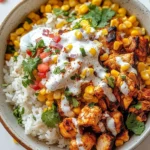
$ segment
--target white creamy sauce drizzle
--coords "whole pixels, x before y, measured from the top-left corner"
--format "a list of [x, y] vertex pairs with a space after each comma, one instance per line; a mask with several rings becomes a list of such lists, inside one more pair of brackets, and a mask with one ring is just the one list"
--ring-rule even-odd
[[81, 139], [81, 135], [80, 132], [77, 121], [75, 118], [72, 118], [72, 122], [73, 122], [77, 130], [76, 138], [76, 142], [79, 150], [85, 150], [84, 145], [83, 147], [83, 143]]
[[99, 122], [99, 124], [98, 125], [101, 130], [101, 132], [105, 132], [105, 127], [103, 122]]
[[108, 86], [105, 82], [101, 82], [100, 85], [101, 88], [103, 89], [104, 93], [111, 102], [116, 102], [116, 100], [117, 100], [115, 96], [112, 92], [112, 89], [108, 87]]
[[61, 101], [61, 110], [63, 111], [64, 115], [68, 117], [72, 117], [74, 114], [71, 110], [69, 103], [65, 96], [64, 97]]
[[120, 88], [120, 90], [124, 95], [128, 95], [129, 91], [129, 89], [127, 84], [124, 80], [123, 83]]
[[117, 64], [121, 65], [119, 66], [130, 65], [130, 69], [129, 67], [128, 72], [133, 72], [131, 73], [137, 74], [137, 73], [136, 69], [131, 66], [128, 62], [124, 62], [121, 57], [116, 57], [116, 60]]
[[115, 137], [117, 135], [117, 133], [114, 120], [109, 114], [104, 114], [106, 118], [106, 123], [107, 127]]

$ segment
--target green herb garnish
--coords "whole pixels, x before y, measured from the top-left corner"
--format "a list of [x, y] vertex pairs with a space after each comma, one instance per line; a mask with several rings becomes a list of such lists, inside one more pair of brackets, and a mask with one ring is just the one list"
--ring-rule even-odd
[[69, 22], [69, 23], [74, 21], [75, 19], [76, 21], [76, 18], [73, 14], [71, 17], [67, 18], [67, 22]]
[[72, 104], [74, 108], [75, 106], [75, 108], [79, 106], [79, 103], [77, 99], [73, 97], [72, 100]]
[[53, 11], [56, 16], [68, 16], [69, 14], [69, 12], [61, 10], [62, 9], [57, 8], [56, 7]]
[[80, 51], [83, 57], [87, 56], [84, 48], [80, 48]]
[[64, 69], [60, 69], [60, 67], [56, 67], [53, 72], [55, 74], [65, 73], [67, 71]]
[[28, 49], [32, 52], [32, 56], [34, 56], [36, 53], [36, 49], [33, 45], [29, 45], [31, 46], [28, 46]]
[[55, 52], [56, 54], [60, 54], [60, 50], [58, 49], [56, 49]]
[[48, 127], [55, 128], [56, 126], [60, 121], [60, 117], [58, 112], [57, 111], [57, 107], [53, 104], [51, 109], [44, 112], [43, 113], [41, 118], [42, 120]]
[[25, 20], [26, 21], [30, 24], [33, 22], [30, 18], [27, 17]]
[[145, 129], [145, 124], [144, 123], [139, 121], [136, 119], [136, 115], [132, 113], [130, 114], [129, 114], [126, 121], [126, 125], [129, 130], [133, 132], [135, 133], [133, 134], [140, 135], [141, 135]]
[[43, 51], [46, 52], [50, 52], [50, 48], [47, 48]]
[[17, 61], [18, 56], [14, 56], [13, 58], [14, 62], [18, 62]]
[[42, 39], [40, 40], [36, 43], [36, 49], [45, 47], [45, 44], [43, 40]]
[[130, 106], [136, 108], [138, 110], [140, 110], [142, 107], [142, 105], [139, 101], [137, 104]]
[[80, 75], [79, 74], [75, 74], [75, 75], [70, 77], [71, 81], [72, 80], [80, 79]]
[[6, 87], [10, 84], [2, 84], [1, 87]]
[[33, 118], [36, 122], [36, 118], [33, 114]]
[[126, 75], [121, 75], [122, 80], [126, 80]]
[[16, 51], [15, 50], [14, 46], [10, 45], [7, 45], [6, 52], [7, 53], [12, 54]]
[[30, 79], [28, 75], [27, 75], [23, 77], [22, 84], [25, 88], [34, 82], [33, 81], [33, 80]]
[[77, 23], [74, 25], [72, 29], [74, 30], [77, 29], [81, 28], [81, 26], [79, 22], [75, 22]]
[[13, 110], [13, 114], [17, 119], [19, 125], [22, 125], [22, 115], [23, 115], [25, 110], [24, 109], [23, 107], [21, 110], [20, 106], [18, 106]]
[[110, 76], [111, 77], [106, 77], [108, 84], [111, 88], [114, 88], [115, 86], [115, 79], [114, 78]]
[[94, 104], [93, 102], [87, 105], [91, 108], [93, 108], [95, 105], [95, 103]]
[[112, 19], [112, 18], [115, 14], [115, 11], [112, 10], [108, 8], [99, 9], [99, 7], [97, 6], [90, 5], [89, 7], [90, 9], [88, 13], [83, 16], [83, 19], [88, 19], [93, 27], [95, 28], [97, 27], [102, 28], [109, 24], [108, 21]]

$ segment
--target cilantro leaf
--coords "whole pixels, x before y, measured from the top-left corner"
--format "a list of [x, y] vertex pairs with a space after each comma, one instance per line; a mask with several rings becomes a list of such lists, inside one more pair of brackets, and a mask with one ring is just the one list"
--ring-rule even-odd
[[108, 21], [112, 19], [111, 18], [115, 15], [115, 11], [112, 10], [107, 8], [103, 8], [105, 9], [102, 9], [101, 18], [101, 20], [98, 25], [99, 28], [102, 28], [109, 24]]
[[130, 114], [129, 114], [126, 121], [126, 125], [129, 130], [133, 132], [135, 133], [133, 134], [140, 135], [141, 135], [145, 129], [145, 124], [144, 123], [137, 120], [136, 119], [136, 115], [132, 113]]
[[80, 75], [78, 74], [74, 74], [76, 75], [71, 76], [70, 79], [73, 80], [80, 79]]
[[126, 80], [126, 75], [121, 75], [122, 80]]
[[41, 118], [44, 123], [49, 127], [53, 128], [57, 126], [56, 125], [60, 122], [60, 117], [58, 112], [57, 111], [57, 107], [53, 104], [51, 109], [44, 112], [43, 113]]
[[71, 17], [67, 18], [67, 22], [69, 22], [69, 23], [74, 21], [75, 19], [76, 21], [76, 18], [73, 14]]
[[47, 48], [43, 51], [46, 52], [50, 52], [50, 48]]
[[108, 84], [111, 88], [114, 88], [115, 86], [115, 82], [114, 78], [110, 76], [111, 77], [106, 77]]
[[13, 110], [13, 114], [17, 119], [19, 125], [22, 125], [22, 115], [23, 115], [25, 110], [24, 109], [23, 107], [21, 110], [20, 106], [18, 106]]
[[72, 29], [74, 30], [77, 29], [81, 28], [81, 26], [79, 22], [75, 22], [77, 23], [74, 25]]
[[140, 110], [142, 107], [142, 105], [139, 101], [138, 103], [132, 106], [133, 107], [137, 109], [138, 110]]
[[87, 56], [84, 48], [80, 48], [80, 51], [83, 57]]
[[36, 49], [45, 47], [44, 39], [43, 41], [42, 39], [36, 43]]
[[93, 102], [87, 105], [91, 108], [93, 108], [95, 105], [95, 103], [94, 104]]
[[33, 45], [29, 45], [31, 46], [28, 46], [28, 49], [32, 52], [32, 56], [34, 56], [36, 53], [36, 49]]
[[27, 17], [25, 20], [26, 21], [30, 24], [33, 22], [30, 18]]
[[72, 98], [72, 104], [74, 108], [75, 106], [75, 108], [79, 106], [79, 102], [78, 101], [76, 98]]
[[22, 85], [26, 88], [28, 86], [32, 83], [34, 82], [30, 79], [29, 78], [28, 74], [27, 76], [24, 76], [22, 81]]
[[63, 16], [61, 15], [68, 16], [69, 14], [69, 12], [61, 10], [62, 9], [57, 8], [56, 7], [53, 11], [56, 16]]
[[60, 69], [60, 67], [56, 67], [53, 72], [55, 74], [65, 73], [67, 71], [64, 69]]

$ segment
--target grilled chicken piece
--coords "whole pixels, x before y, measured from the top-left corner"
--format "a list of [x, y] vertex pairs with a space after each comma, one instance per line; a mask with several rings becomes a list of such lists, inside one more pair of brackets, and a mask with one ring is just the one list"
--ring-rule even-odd
[[97, 125], [101, 118], [102, 113], [101, 109], [97, 106], [95, 106], [91, 107], [87, 105], [87, 106], [84, 107], [81, 111], [81, 112], [78, 117], [78, 125], [81, 126], [87, 127], [89, 126], [93, 126]]
[[92, 126], [93, 131], [97, 133], [102, 133], [106, 131], [106, 129], [104, 123], [102, 121], [100, 122], [95, 126]]
[[118, 134], [116, 138], [115, 144], [118, 148], [118, 146], [122, 146], [125, 142], [129, 141], [129, 135], [128, 130], [124, 129], [125, 130], [121, 131], [122, 132]]
[[112, 111], [114, 111], [118, 109], [119, 105], [118, 101], [114, 102], [111, 102], [107, 97], [105, 97], [106, 103], [108, 108]]
[[[83, 147], [84, 149], [85, 150], [91, 150], [94, 145], [96, 144], [96, 136], [95, 138], [94, 134], [90, 133], [86, 133], [81, 137], [81, 141], [80, 141], [78, 136], [78, 139], [75, 139], [71, 140], [69, 150], [79, 150], [79, 148]], [[81, 142], [77, 144], [77, 140]]]
[[101, 99], [104, 95], [103, 89], [99, 86], [96, 86], [94, 89], [94, 95], [99, 99]]
[[77, 130], [74, 123], [73, 124], [72, 118], [65, 118], [62, 123], [60, 123], [59, 127], [61, 135], [66, 138], [75, 138], [76, 134], [77, 134]]
[[122, 95], [121, 103], [122, 107], [126, 110], [128, 109], [133, 100], [133, 98], [129, 96], [126, 96]]
[[107, 110], [107, 106], [105, 100], [103, 99], [99, 99], [98, 104], [102, 110], [102, 111], [106, 111]]
[[112, 150], [112, 149], [114, 142], [114, 137], [111, 135], [107, 133], [105, 133], [101, 135], [100, 136], [97, 141], [96, 149], [99, 150]]
[[142, 122], [146, 122], [148, 118], [148, 115], [144, 112], [140, 113], [136, 118], [138, 121]]
[[150, 89], [147, 89], [145, 88], [141, 90], [138, 92], [138, 100], [149, 100], [150, 102]]
[[121, 112], [117, 111], [113, 111], [115, 112], [111, 112], [110, 114], [113, 119], [114, 119], [116, 131], [117, 131], [117, 134], [120, 133], [120, 132], [124, 126], [123, 120], [123, 116]]

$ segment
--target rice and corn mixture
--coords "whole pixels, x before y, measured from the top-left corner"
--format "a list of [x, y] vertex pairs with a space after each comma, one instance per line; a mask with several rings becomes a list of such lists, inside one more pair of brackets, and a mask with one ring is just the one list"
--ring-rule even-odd
[[109, 0], [66, 0], [62, 1], [54, 0], [49, 0], [47, 4], [43, 4], [38, 12], [31, 12], [23, 22], [10, 35], [5, 56], [4, 78], [5, 84], [4, 91], [6, 95], [6, 101], [13, 105], [13, 113], [19, 124], [25, 128], [25, 134], [37, 137], [48, 145], [56, 143], [61, 148], [73, 150], [110, 150], [120, 146], [127, 142], [133, 134], [140, 136], [143, 133], [150, 109], [150, 70], [149, 37], [146, 33], [145, 28], [140, 27], [138, 19], [133, 15], [128, 15], [126, 9]]

